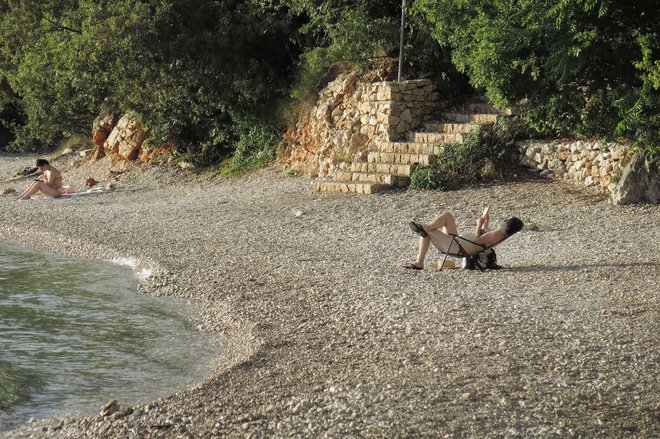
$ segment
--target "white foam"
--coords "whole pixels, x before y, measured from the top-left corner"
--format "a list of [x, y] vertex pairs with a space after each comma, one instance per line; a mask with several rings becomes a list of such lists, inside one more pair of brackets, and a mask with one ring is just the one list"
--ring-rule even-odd
[[131, 269], [135, 272], [137, 277], [141, 280], [145, 280], [153, 274], [153, 270], [149, 268], [139, 268], [139, 259], [132, 257], [118, 257], [120, 258], [115, 258], [110, 261], [111, 262], [118, 265], [127, 267]]

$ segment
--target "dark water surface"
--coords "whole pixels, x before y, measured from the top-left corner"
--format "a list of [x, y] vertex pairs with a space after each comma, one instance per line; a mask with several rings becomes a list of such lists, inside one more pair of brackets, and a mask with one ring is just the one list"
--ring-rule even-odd
[[115, 263], [74, 259], [23, 249], [0, 241], [0, 431], [16, 427], [31, 418], [80, 415], [89, 416], [97, 414], [101, 406], [114, 398], [122, 405], [145, 403], [166, 395], [202, 379], [223, 352], [219, 337], [200, 333], [189, 325], [187, 315], [195, 310], [179, 300], [155, 298], [136, 292], [137, 274], [130, 268]]

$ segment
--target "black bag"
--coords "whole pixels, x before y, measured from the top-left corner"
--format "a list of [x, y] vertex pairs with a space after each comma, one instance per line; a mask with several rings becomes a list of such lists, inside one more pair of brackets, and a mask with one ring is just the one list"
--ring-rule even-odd
[[470, 270], [478, 269], [482, 271], [486, 269], [498, 269], [503, 268], [497, 264], [497, 259], [495, 249], [490, 248], [475, 255], [464, 258], [463, 268], [466, 269], [472, 269]]

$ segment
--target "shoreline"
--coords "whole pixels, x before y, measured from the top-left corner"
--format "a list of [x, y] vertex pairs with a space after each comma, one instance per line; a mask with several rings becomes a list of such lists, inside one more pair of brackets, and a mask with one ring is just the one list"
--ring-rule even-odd
[[[531, 180], [443, 193], [395, 191], [375, 196], [324, 195], [313, 192], [309, 179], [285, 177], [269, 169], [237, 181], [179, 181], [180, 173], [149, 167], [132, 171], [120, 179], [117, 190], [97, 196], [47, 202], [14, 203], [12, 196], [0, 197], [0, 236], [28, 247], [94, 259], [132, 256], [155, 269], [139, 292], [190, 299], [203, 308], [195, 323], [199, 330], [223, 332], [227, 356], [203, 382], [123, 415], [31, 423], [8, 436], [134, 437], [289, 436], [481, 436], [586, 435], [591, 436], [654, 435], [659, 390], [657, 380], [659, 298], [654, 288], [660, 269], [660, 208], [656, 206], [614, 207], [585, 191], [560, 183]], [[400, 266], [415, 255], [417, 242], [406, 226], [411, 217], [427, 220], [444, 208], [455, 212], [462, 228], [468, 228], [487, 202], [493, 206], [493, 221], [515, 215], [544, 227], [543, 231], [523, 231], [498, 247], [498, 262], [510, 269], [483, 273], [458, 270], [409, 273]], [[62, 171], [83, 179], [90, 170], [62, 166]], [[34, 222], [45, 209], [52, 224]], [[648, 248], [642, 255], [630, 249]]]
[[[52, 419], [65, 416], [93, 417], [112, 399], [133, 405], [144, 404], [198, 383], [205, 378], [221, 359], [224, 340], [221, 334], [200, 332], [191, 323], [199, 305], [176, 297], [157, 297], [137, 292], [140, 274], [131, 260], [91, 260], [31, 249], [12, 241], [0, 239], [0, 258], [9, 271], [0, 274], [2, 295], [1, 308], [9, 312], [7, 321], [0, 320], [0, 325], [9, 330], [5, 346], [10, 350], [1, 356], [8, 362], [4, 371], [0, 366], [0, 391], [4, 385], [4, 407], [0, 403], [0, 437], [13, 430], [29, 427], [29, 419]], [[31, 285], [24, 281], [28, 268], [44, 285]], [[99, 349], [98, 338], [87, 331], [91, 329], [108, 337], [103, 347]], [[81, 381], [71, 374], [72, 369], [84, 373], [89, 380]], [[27, 321], [25, 312], [46, 318]], [[70, 352], [75, 359], [58, 356], [55, 352]], [[42, 300], [32, 294], [42, 290], [46, 296]], [[42, 349], [47, 346], [53, 347], [55, 354]], [[67, 282], [63, 284], [59, 273], [65, 274]], [[90, 362], [97, 365], [91, 369], [83, 365]], [[46, 377], [44, 387], [38, 384], [42, 377]], [[75, 392], [67, 383], [73, 379]], [[34, 362], [26, 363], [26, 356], [32, 357]], [[107, 362], [99, 363], [97, 358], [105, 358]], [[12, 393], [17, 390], [18, 398], [12, 398]], [[36, 345], [42, 348], [36, 357]], [[114, 337], [118, 330], [122, 338]], [[10, 380], [2, 383], [2, 376]]]

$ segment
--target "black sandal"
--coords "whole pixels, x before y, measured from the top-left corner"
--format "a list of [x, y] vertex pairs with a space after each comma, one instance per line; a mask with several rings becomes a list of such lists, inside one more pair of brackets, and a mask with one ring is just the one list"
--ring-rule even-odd
[[423, 270], [423, 267], [420, 267], [413, 263], [407, 263], [403, 265], [403, 268], [407, 269], [416, 270]]
[[417, 234], [422, 237], [427, 237], [428, 235], [421, 225], [413, 221], [412, 220], [409, 224], [411, 230]]

